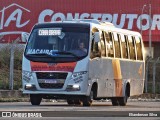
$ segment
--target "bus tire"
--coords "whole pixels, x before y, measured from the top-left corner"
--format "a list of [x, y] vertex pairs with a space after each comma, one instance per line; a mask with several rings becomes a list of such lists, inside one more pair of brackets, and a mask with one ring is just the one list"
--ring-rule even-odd
[[82, 105], [82, 101], [80, 99], [76, 99], [75, 101], [74, 99], [74, 104], [77, 105]]
[[121, 106], [126, 106], [128, 97], [127, 96], [126, 94], [124, 97], [121, 97], [118, 99], [120, 107]]
[[32, 105], [40, 105], [42, 98], [40, 95], [34, 94], [30, 94], [30, 101]]
[[117, 98], [111, 98], [112, 105], [114, 106], [118, 106], [119, 105], [118, 102]]
[[68, 106], [69, 105], [74, 105], [74, 100], [70, 99], [67, 99]]
[[126, 106], [128, 97], [127, 93], [127, 89], [126, 89], [124, 97], [120, 97], [118, 100], [120, 106]]
[[92, 105], [93, 97], [93, 91], [92, 89], [89, 96], [85, 96], [83, 99], [83, 106], [91, 106]]
[[72, 100], [74, 99], [67, 99], [68, 106], [69, 105], [82, 105], [82, 101], [78, 99]]

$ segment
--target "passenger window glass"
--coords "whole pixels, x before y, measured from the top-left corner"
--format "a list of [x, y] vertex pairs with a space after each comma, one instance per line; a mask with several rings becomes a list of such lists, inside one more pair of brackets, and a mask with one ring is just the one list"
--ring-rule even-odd
[[105, 35], [106, 42], [107, 56], [110, 57], [114, 57], [113, 44], [112, 40], [112, 36], [111, 32], [107, 33], [105, 32], [104, 36]]
[[141, 40], [137, 35], [135, 38], [136, 42], [136, 46], [137, 54], [137, 60], [143, 60], [142, 49]]
[[123, 58], [128, 58], [128, 53], [127, 44], [126, 35], [125, 37], [122, 33], [121, 36], [121, 40], [122, 50], [122, 54]]
[[121, 58], [121, 54], [120, 45], [120, 41], [118, 37], [118, 34], [116, 33], [114, 33], [114, 39], [115, 53], [115, 57], [117, 58]]
[[129, 46], [130, 55], [130, 59], [136, 60], [135, 49], [135, 45], [134, 40], [132, 36], [128, 36]]
[[101, 54], [102, 56], [106, 56], [106, 52], [105, 43], [104, 32], [102, 32], [101, 37], [101, 42], [100, 40], [101, 44]]
[[96, 57], [100, 57], [101, 55], [101, 50], [100, 52], [101, 46], [100, 42], [98, 42], [98, 43], [93, 40], [92, 41], [91, 48], [91, 52], [90, 57], [91, 59]]

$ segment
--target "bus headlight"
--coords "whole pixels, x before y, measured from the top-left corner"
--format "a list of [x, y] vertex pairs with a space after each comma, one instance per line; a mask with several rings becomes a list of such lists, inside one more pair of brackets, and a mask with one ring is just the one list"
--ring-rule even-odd
[[80, 89], [80, 85], [78, 84], [74, 84], [72, 85], [67, 85], [67, 86], [66, 90], [69, 91], [79, 91]]
[[74, 84], [73, 87], [73, 89], [80, 89], [80, 88], [79, 84]]
[[33, 84], [29, 84], [29, 83], [25, 85], [25, 90], [36, 90], [36, 86]]
[[83, 81], [84, 77], [84, 75], [88, 72], [86, 71], [83, 71], [79, 72], [74, 72], [71, 77], [71, 80], [75, 81], [73, 82], [75, 83], [72, 82], [68, 84], [66, 90], [69, 91], [79, 91], [81, 89], [80, 86], [80, 82]]
[[24, 79], [27, 83], [28, 82], [33, 78], [32, 73], [33, 72], [25, 71], [23, 69], [22, 74], [23, 81]]

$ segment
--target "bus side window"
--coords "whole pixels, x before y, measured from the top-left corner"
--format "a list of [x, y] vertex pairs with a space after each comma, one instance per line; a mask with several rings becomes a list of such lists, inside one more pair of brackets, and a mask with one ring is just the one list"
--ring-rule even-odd
[[101, 56], [106, 56], [106, 52], [105, 43], [104, 32], [102, 32], [101, 37], [101, 42], [100, 40], [101, 46]]
[[127, 44], [126, 35], [125, 37], [122, 33], [121, 35], [121, 40], [122, 50], [122, 54], [123, 58], [124, 58], [128, 59], [128, 53]]
[[118, 34], [116, 33], [114, 33], [114, 40], [115, 54], [116, 59], [117, 58], [121, 58], [121, 54], [120, 45], [120, 41], [118, 37]]
[[101, 50], [101, 45], [99, 41], [98, 43], [93, 40], [92, 39], [91, 49], [91, 53], [90, 58], [92, 59], [96, 57], [100, 57], [101, 55], [101, 51], [100, 48]]
[[137, 56], [137, 60], [143, 60], [142, 49], [141, 41], [140, 37], [136, 36], [135, 38], [136, 42]]
[[112, 40], [112, 36], [111, 32], [107, 33], [105, 31], [104, 35], [105, 35], [106, 42], [107, 56], [110, 57], [114, 57], [113, 44]]
[[134, 40], [132, 36], [128, 36], [129, 46], [130, 55], [130, 59], [135, 60], [136, 60], [135, 49], [135, 45]]

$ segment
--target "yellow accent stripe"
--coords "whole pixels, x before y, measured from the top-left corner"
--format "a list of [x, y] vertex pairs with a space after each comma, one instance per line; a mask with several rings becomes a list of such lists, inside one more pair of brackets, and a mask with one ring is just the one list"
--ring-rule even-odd
[[118, 97], [122, 96], [122, 77], [121, 70], [120, 61], [117, 59], [112, 59], [113, 70], [115, 83], [115, 93], [116, 91], [115, 95]]
[[139, 68], [138, 73], [141, 77], [142, 75], [142, 63]]

